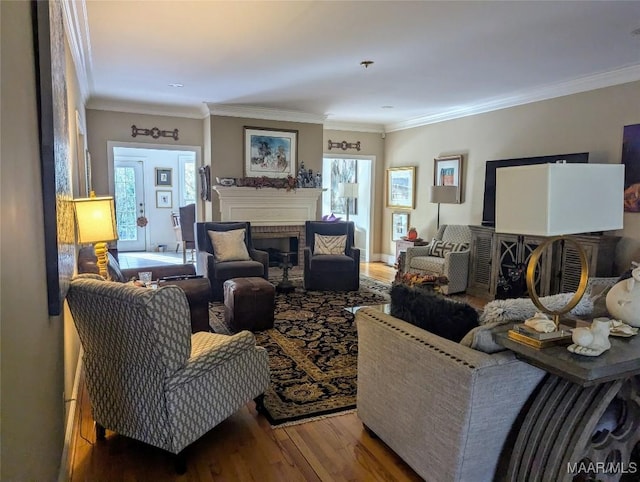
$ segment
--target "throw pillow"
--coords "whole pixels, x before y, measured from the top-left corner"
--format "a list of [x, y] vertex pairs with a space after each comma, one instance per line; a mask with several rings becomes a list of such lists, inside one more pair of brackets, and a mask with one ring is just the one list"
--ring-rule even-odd
[[339, 255], [345, 253], [347, 235], [331, 236], [315, 234], [314, 243], [314, 255]]
[[444, 258], [447, 253], [454, 252], [459, 252], [467, 250], [469, 247], [468, 243], [459, 243], [447, 242], [433, 239], [430, 245], [430, 250], [429, 252], [430, 256]]
[[390, 315], [403, 320], [437, 335], [458, 343], [469, 331], [478, 325], [478, 312], [468, 304], [453, 301], [431, 292], [407, 286], [403, 284], [394, 284], [391, 289], [391, 304]]
[[498, 344], [495, 340], [495, 334], [506, 331], [512, 326], [499, 322], [494, 322], [478, 326], [469, 331], [460, 342], [460, 344], [482, 352], [490, 354], [506, 350], [502, 345]]
[[215, 260], [219, 262], [232, 261], [238, 261], [251, 260], [245, 244], [245, 229], [239, 229], [227, 231], [208, 231], [213, 248]]

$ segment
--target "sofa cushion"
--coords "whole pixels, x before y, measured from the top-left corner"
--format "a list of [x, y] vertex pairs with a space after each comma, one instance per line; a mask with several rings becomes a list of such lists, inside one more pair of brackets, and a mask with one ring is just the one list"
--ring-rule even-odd
[[212, 244], [215, 258], [217, 262], [238, 261], [244, 261], [251, 260], [245, 244], [245, 229], [236, 229], [238, 230], [220, 231], [207, 231]]
[[430, 255], [437, 257], [444, 258], [447, 253], [464, 251], [470, 248], [468, 243], [458, 243], [442, 241], [435, 239], [433, 239], [430, 244]]
[[325, 255], [313, 256], [310, 261], [310, 266], [313, 271], [318, 271], [337, 272], [352, 272], [354, 268], [355, 260], [347, 255], [342, 254], [338, 255]]
[[391, 289], [391, 315], [449, 340], [458, 342], [472, 329], [478, 325], [478, 313], [474, 308], [467, 304], [453, 301], [435, 293], [422, 289], [410, 287], [403, 284], [394, 284]]
[[441, 274], [444, 272], [444, 258], [435, 257], [429, 256], [419, 256], [411, 258], [409, 269], [413, 269], [423, 271], [430, 273], [434, 273]]
[[331, 236], [315, 234], [314, 245], [314, 255], [340, 255], [345, 253], [346, 243], [346, 235]]

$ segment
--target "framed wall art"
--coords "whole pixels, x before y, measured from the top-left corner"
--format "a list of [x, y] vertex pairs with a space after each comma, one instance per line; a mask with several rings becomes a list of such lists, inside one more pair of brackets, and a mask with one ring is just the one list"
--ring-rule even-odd
[[172, 187], [172, 168], [155, 168], [155, 186], [167, 186]]
[[156, 208], [172, 208], [172, 191], [158, 190], [156, 193]]
[[462, 200], [462, 192], [461, 188], [462, 172], [462, 156], [458, 155], [453, 156], [447, 156], [434, 159], [434, 186], [454, 186], [458, 188], [456, 194], [456, 200], [459, 204]]
[[409, 227], [409, 212], [393, 212], [392, 215], [392, 240], [395, 241], [400, 240], [407, 235]]
[[244, 143], [245, 177], [266, 177], [285, 178], [289, 176], [296, 177], [298, 130], [276, 130], [264, 128], [244, 127]]
[[624, 194], [624, 211], [629, 212], [640, 212], [640, 124], [624, 126], [623, 133], [622, 163], [625, 167]]
[[391, 168], [387, 169], [387, 173], [386, 184], [387, 188], [386, 199], [386, 206], [390, 208], [398, 208], [413, 209], [415, 206], [415, 167], [400, 167], [398, 168]]

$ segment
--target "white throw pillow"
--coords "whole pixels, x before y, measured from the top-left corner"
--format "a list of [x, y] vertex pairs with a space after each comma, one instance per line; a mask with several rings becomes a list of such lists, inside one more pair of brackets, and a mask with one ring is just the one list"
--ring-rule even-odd
[[219, 262], [230, 261], [238, 261], [251, 260], [245, 244], [245, 229], [239, 229], [227, 231], [207, 231], [213, 246], [215, 260]]
[[329, 236], [315, 234], [314, 245], [314, 255], [339, 255], [345, 253], [347, 235]]

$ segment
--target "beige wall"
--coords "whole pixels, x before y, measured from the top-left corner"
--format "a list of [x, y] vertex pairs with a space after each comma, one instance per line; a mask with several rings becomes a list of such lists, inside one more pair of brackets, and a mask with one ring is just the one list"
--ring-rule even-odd
[[63, 319], [48, 317], [44, 249], [44, 237], [38, 139], [38, 129], [30, 2], [4, 2], [0, 3], [1, 29], [1, 67], [2, 73], [1, 96], [1, 220], [1, 333], [1, 468], [0, 479], [10, 481], [51, 481], [57, 478], [64, 437], [63, 380]]
[[[244, 126], [276, 129], [298, 130], [297, 147], [298, 154], [296, 170], [303, 161], [306, 168], [317, 172], [322, 170], [322, 144], [323, 126], [319, 124], [266, 120], [212, 115], [210, 119], [211, 155], [211, 167], [212, 183], [215, 183], [215, 177], [244, 177]], [[220, 207], [215, 191], [212, 196], [212, 220], [220, 220]]]
[[[421, 237], [429, 239], [435, 232], [437, 205], [429, 203], [429, 188], [433, 183], [433, 158], [460, 153], [464, 156], [463, 177], [464, 203], [457, 205], [441, 205], [440, 222], [446, 224], [480, 224], [482, 215], [485, 161], [489, 160], [580, 152], [590, 152], [590, 162], [605, 163], [621, 163], [622, 135], [624, 125], [640, 123], [640, 82], [626, 84], [534, 103], [493, 112], [387, 134], [385, 146], [385, 167], [417, 166], [416, 210], [410, 211], [411, 224], [416, 226]], [[629, 265], [631, 259], [640, 260], [640, 214], [625, 213], [624, 228], [621, 233], [625, 238], [619, 245], [617, 260], [620, 270]], [[392, 210], [385, 207], [383, 211], [381, 241], [383, 252], [389, 254], [395, 252], [390, 233], [390, 218]], [[378, 203], [384, 206], [384, 190], [378, 198]]]
[[[328, 129], [323, 131], [323, 141], [322, 145], [324, 153], [329, 155], [362, 156], [371, 156], [375, 157], [373, 172], [374, 183], [371, 187], [372, 199], [382, 199], [383, 202], [385, 197], [375, 196], [379, 193], [383, 192], [385, 179], [385, 165], [384, 152], [385, 140], [381, 133], [355, 131], [333, 130]], [[372, 205], [374, 220], [371, 228], [373, 233], [379, 233], [380, 231], [383, 206], [380, 202], [376, 202]], [[349, 149], [343, 151], [341, 148], [328, 150], [328, 140], [335, 142], [347, 141], [348, 143], [360, 141], [361, 145], [361, 150]], [[371, 251], [372, 255], [372, 260], [376, 260], [381, 252], [381, 237], [378, 235], [374, 235]]]
[[[113, 141], [145, 144], [145, 147], [153, 148], [155, 146], [167, 145], [198, 146], [202, 148], [204, 144], [203, 119], [195, 119], [178, 117], [138, 114], [90, 109], [86, 109], [86, 115], [88, 147], [91, 155], [93, 183], [96, 194], [101, 195], [109, 193], [108, 158], [107, 141]], [[179, 129], [179, 140], [176, 141], [168, 137], [154, 139], [150, 136], [142, 136], [132, 137], [131, 126], [135, 125], [139, 128], [150, 128], [157, 127], [162, 130], [168, 130]]]

